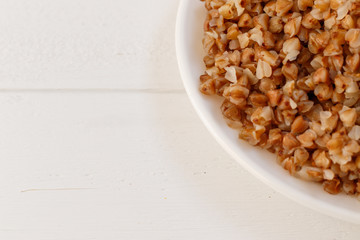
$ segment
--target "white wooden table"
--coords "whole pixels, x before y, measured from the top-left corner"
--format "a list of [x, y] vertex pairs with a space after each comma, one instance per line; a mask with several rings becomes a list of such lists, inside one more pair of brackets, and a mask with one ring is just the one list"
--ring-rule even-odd
[[2, 165], [0, 169], [0, 240], [52, 240], [195, 239], [243, 239], [360, 239], [360, 226], [339, 221], [310, 210], [289, 200], [255, 179], [225, 153], [205, 129], [190, 104], [182, 85], [177, 66], [174, 48], [174, 29], [178, 0], [127, 1], [123, 0], [0, 0], [0, 155]]

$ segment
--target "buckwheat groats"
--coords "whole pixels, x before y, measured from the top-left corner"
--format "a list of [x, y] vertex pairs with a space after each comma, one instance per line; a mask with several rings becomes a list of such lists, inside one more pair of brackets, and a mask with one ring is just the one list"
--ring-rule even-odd
[[360, 73], [360, 0], [203, 0], [207, 11], [207, 15], [204, 25], [203, 45], [206, 52], [204, 59], [206, 71], [200, 78], [200, 91], [207, 95], [218, 95], [224, 98], [221, 110], [228, 124], [239, 131], [239, 137], [253, 145], [258, 146], [276, 154], [279, 162], [290, 174], [305, 179], [322, 183], [324, 190], [332, 194], [336, 194], [342, 191], [348, 194], [360, 195], [360, 93], [359, 89]]

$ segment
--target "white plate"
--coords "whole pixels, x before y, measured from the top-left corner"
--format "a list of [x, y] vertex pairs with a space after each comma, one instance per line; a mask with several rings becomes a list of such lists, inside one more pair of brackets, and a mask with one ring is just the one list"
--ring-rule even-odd
[[322, 185], [297, 179], [291, 176], [276, 163], [274, 155], [258, 148], [253, 147], [246, 143], [238, 139], [236, 131], [228, 127], [225, 122], [220, 111], [221, 99], [216, 97], [209, 97], [202, 95], [199, 91], [199, 77], [204, 71], [204, 66], [202, 60], [204, 53], [202, 49], [203, 24], [206, 12], [202, 2], [199, 0], [182, 0], [179, 7], [176, 28], [176, 49], [179, 67], [183, 82], [189, 97], [198, 114], [205, 125], [222, 147], [250, 172], [274, 189], [301, 204], [318, 211], [350, 222], [360, 224], [360, 202], [354, 198], [341, 194], [334, 196], [323, 191]]

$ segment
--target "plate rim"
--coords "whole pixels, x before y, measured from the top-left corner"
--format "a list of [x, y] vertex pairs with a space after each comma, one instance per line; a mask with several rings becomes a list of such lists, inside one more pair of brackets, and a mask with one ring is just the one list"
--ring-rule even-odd
[[256, 165], [252, 164], [248, 156], [244, 152], [240, 155], [229, 147], [229, 145], [226, 140], [222, 138], [205, 116], [193, 96], [192, 90], [186, 79], [191, 79], [191, 77], [184, 61], [186, 52], [185, 41], [181, 40], [181, 37], [184, 32], [185, 26], [184, 20], [187, 12], [186, 10], [191, 1], [201, 1], [199, 0], [180, 0], [176, 17], [175, 34], [175, 40], [176, 56], [179, 70], [184, 87], [192, 105], [200, 119], [207, 129], [224, 150], [231, 155], [231, 157], [239, 163], [249, 172], [270, 187], [281, 194], [302, 205], [311, 209], [329, 216], [355, 224], [360, 224], [360, 212], [357, 214], [346, 209], [334, 205], [330, 203], [304, 193], [296, 189], [291, 188], [285, 183], [279, 179], [277, 179], [258, 168], [256, 168]]

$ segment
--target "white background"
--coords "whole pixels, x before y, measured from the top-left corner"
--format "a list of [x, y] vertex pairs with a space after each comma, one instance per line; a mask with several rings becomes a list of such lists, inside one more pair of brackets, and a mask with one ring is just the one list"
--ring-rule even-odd
[[109, 0], [0, 0], [0, 160], [0, 239], [54, 240], [201, 239], [252, 239], [359, 239], [360, 227], [328, 217], [308, 209], [278, 194], [248, 173], [224, 152], [206, 130], [191, 106], [182, 85], [177, 66], [174, 47], [174, 31], [178, 0], [141, 0], [137, 1]]

